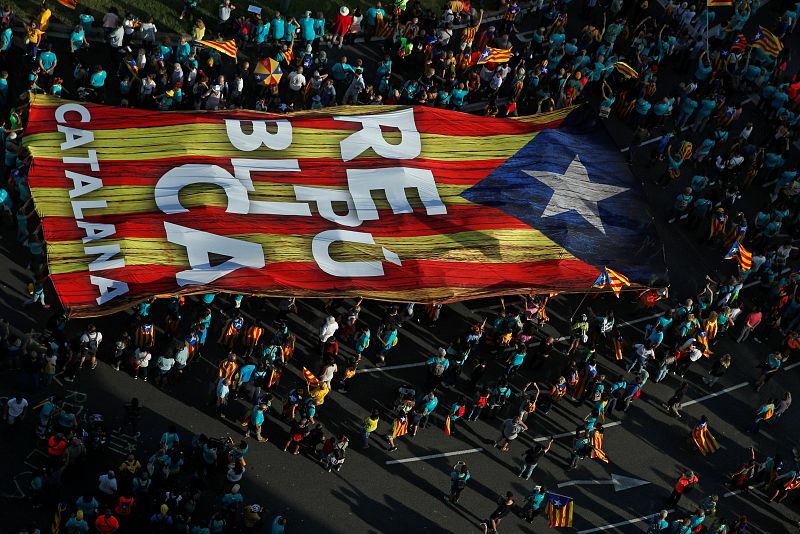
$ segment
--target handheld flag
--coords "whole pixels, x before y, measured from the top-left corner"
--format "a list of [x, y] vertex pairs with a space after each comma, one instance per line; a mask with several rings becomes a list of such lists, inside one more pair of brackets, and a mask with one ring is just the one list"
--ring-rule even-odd
[[613, 68], [626, 78], [639, 78], [639, 73], [635, 69], [626, 63], [621, 61], [617, 61], [619, 62], [614, 63]]
[[603, 288], [609, 285], [616, 297], [619, 298], [623, 286], [630, 286], [631, 284], [630, 280], [625, 276], [606, 267], [604, 267], [601, 273], [592, 285], [593, 288]]
[[[368, 106], [330, 108], [278, 115], [247, 110], [161, 113], [152, 110], [128, 109], [122, 118], [117, 107], [34, 95], [23, 143], [32, 156], [28, 179], [47, 245], [48, 272], [62, 304], [71, 316], [96, 316], [127, 308], [150, 297], [218, 292], [278, 297], [328, 298], [361, 296], [402, 302], [441, 303], [481, 297], [526, 293], [584, 292], [598, 276], [598, 266], [612, 265], [635, 283], [666, 277], [663, 252], [640, 185], [594, 112], [568, 109], [517, 119], [480, 117], [432, 107]], [[253, 158], [263, 145], [275, 151], [279, 158]], [[85, 161], [87, 150], [98, 159], [91, 169]], [[136, 143], [137, 155], [124, 152], [130, 143]], [[345, 211], [330, 206], [347, 203]]]
[[598, 459], [606, 463], [609, 463], [609, 460], [605, 452], [602, 450], [604, 437], [603, 433], [595, 429], [590, 439], [590, 445], [593, 447], [590, 453], [590, 457]]
[[511, 49], [499, 49], [486, 46], [479, 56], [475, 64], [480, 65], [490, 62], [499, 63], [503, 63], [507, 62], [512, 58], [513, 54]]
[[444, 434], [447, 436], [451, 436], [451, 417], [452, 416], [448, 415], [445, 421], [444, 428]]
[[731, 247], [724, 259], [738, 259], [740, 270], [743, 272], [749, 271], [752, 266], [752, 253], [748, 251], [742, 246], [740, 241], [736, 241]]
[[545, 509], [548, 520], [548, 526], [551, 528], [568, 527], [572, 527], [573, 509], [573, 499], [565, 496], [547, 492], [546, 496], [547, 500], [547, 504]]
[[699, 451], [703, 456], [716, 452], [720, 448], [716, 440], [709, 430], [707, 424], [702, 424], [696, 426], [692, 432], [692, 440]]
[[784, 46], [780, 39], [767, 29], [760, 25], [751, 44], [751, 48], [756, 48], [761, 50], [766, 54], [773, 57], [777, 57], [783, 49]]
[[224, 41], [198, 40], [193, 42], [193, 46], [203, 48], [208, 48], [216, 50], [221, 53], [233, 58], [237, 58], [237, 47], [235, 39]]
[[63, 6], [73, 10], [77, 8], [78, 1], [76, 0], [57, 0], [58, 3]]
[[744, 34], [738, 34], [736, 42], [730, 47], [730, 52], [743, 52], [751, 45]]
[[408, 430], [408, 422], [407, 417], [403, 416], [395, 419], [393, 423], [392, 435], [393, 439], [400, 437], [407, 434]]
[[733, 0], [707, 0], [707, 7], [731, 7], [733, 4]]
[[305, 367], [303, 367], [303, 375], [309, 386], [311, 388], [317, 387], [320, 383], [317, 377], [310, 371]]

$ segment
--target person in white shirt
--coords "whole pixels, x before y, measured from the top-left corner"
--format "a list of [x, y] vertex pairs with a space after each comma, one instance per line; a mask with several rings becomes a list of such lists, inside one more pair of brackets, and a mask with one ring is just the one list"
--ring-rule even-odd
[[139, 102], [145, 104], [149, 102], [152, 98], [153, 93], [156, 87], [156, 83], [153, 79], [152, 74], [148, 74], [146, 78], [141, 82], [139, 93]]
[[7, 405], [7, 421], [9, 425], [14, 425], [15, 423], [24, 419], [28, 405], [28, 401], [20, 396], [16, 396], [13, 398], [8, 400]]
[[160, 356], [157, 362], [158, 371], [158, 375], [155, 381], [157, 385], [165, 384], [169, 373], [175, 365], [176, 361], [170, 354]]
[[134, 379], [139, 380], [140, 374], [145, 382], [148, 378], [148, 371], [149, 363], [152, 357], [151, 352], [137, 348], [134, 353], [135, 369]]
[[220, 378], [217, 384], [215, 392], [216, 400], [217, 415], [224, 418], [223, 409], [227, 402], [230, 391], [230, 381], [226, 378]]
[[336, 320], [333, 316], [328, 316], [323, 324], [320, 329], [319, 338], [323, 345], [328, 339], [334, 335], [338, 328], [338, 324]]
[[116, 477], [114, 471], [109, 470], [107, 474], [99, 476], [99, 481], [98, 490], [102, 493], [108, 496], [113, 496], [117, 492], [118, 486]]
[[231, 0], [224, 0], [219, 6], [218, 14], [221, 25], [224, 26], [229, 22], [231, 16], [231, 12], [237, 8], [229, 2]]
[[189, 350], [187, 345], [183, 344], [176, 353], [174, 358], [175, 362], [175, 366], [178, 373], [181, 373], [188, 363]]
[[338, 368], [333, 358], [330, 358], [326, 363], [321, 372], [319, 379], [320, 383], [326, 383], [330, 389], [330, 384], [333, 379]]
[[108, 36], [108, 40], [109, 44], [114, 51], [118, 51], [123, 45], [124, 35], [124, 30], [122, 24], [118, 23], [117, 24], [116, 28], [109, 32]]
[[304, 87], [306, 83], [306, 79], [303, 73], [303, 67], [299, 66], [294, 72], [290, 73], [288, 78], [289, 82], [289, 89], [297, 92], [301, 91]]
[[147, 22], [143, 23], [139, 28], [141, 35], [142, 43], [148, 52], [155, 45], [156, 35], [158, 31], [156, 26], [154, 23], [154, 18], [150, 17]]
[[91, 362], [91, 368], [94, 369], [97, 367], [97, 360], [96, 355], [103, 338], [102, 333], [98, 331], [94, 324], [89, 324], [86, 331], [81, 336], [80, 341], [81, 349], [83, 349], [79, 366], [82, 367], [85, 361], [87, 354], [90, 358]]
[[362, 69], [356, 68], [354, 77], [345, 93], [343, 102], [344, 106], [350, 103], [354, 104], [358, 104], [358, 96], [366, 88], [362, 73]]

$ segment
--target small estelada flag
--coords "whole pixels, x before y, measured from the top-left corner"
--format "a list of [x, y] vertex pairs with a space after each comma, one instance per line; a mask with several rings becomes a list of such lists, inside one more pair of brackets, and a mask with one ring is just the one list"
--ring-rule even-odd
[[447, 436], [451, 436], [451, 416], [448, 415], [448, 416], [445, 421], [444, 426], [444, 434]]
[[309, 387], [313, 388], [318, 386], [320, 382], [316, 376], [310, 371], [305, 367], [303, 367], [303, 374], [305, 379], [308, 383]]

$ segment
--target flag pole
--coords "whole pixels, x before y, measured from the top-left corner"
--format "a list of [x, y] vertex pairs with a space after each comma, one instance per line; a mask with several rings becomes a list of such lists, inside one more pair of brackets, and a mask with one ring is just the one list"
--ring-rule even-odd
[[588, 296], [589, 292], [586, 292], [583, 297], [579, 304], [576, 306], [570, 318], [570, 322], [572, 322], [572, 320], [577, 313], [581, 306], [584, 302]]
[[[706, 9], [706, 20], [705, 37], [706, 51], [707, 57], [709, 54], [709, 39], [708, 35], [709, 33], [709, 9], [707, 4]], [[708, 56], [709, 61], [711, 60], [710, 56], [709, 58]]]

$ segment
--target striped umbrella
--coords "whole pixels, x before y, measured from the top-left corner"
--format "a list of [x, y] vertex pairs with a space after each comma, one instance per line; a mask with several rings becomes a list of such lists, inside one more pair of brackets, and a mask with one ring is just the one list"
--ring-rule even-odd
[[265, 58], [258, 62], [254, 71], [254, 77], [257, 83], [265, 86], [276, 85], [278, 84], [283, 74], [279, 62], [272, 58]]

